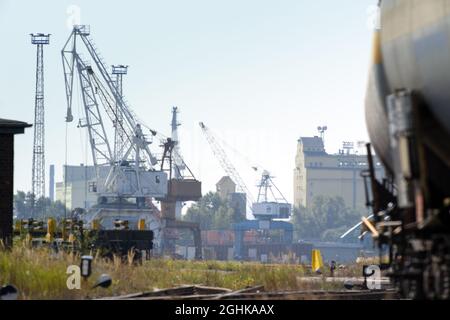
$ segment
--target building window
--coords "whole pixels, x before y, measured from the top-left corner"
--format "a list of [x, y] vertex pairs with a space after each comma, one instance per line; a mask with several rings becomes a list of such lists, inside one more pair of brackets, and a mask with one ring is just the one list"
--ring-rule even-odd
[[91, 193], [96, 193], [97, 191], [97, 187], [96, 182], [89, 182], [88, 187], [88, 191]]
[[283, 208], [280, 208], [280, 216], [283, 218], [289, 218], [289, 208], [285, 207], [281, 207]]

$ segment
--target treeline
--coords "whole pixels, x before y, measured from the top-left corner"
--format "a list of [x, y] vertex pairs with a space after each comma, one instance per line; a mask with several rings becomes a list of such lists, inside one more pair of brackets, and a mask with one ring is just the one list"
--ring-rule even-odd
[[[304, 239], [326, 241], [338, 241], [343, 233], [360, 221], [361, 216], [364, 215], [364, 209], [357, 210], [347, 207], [344, 201], [341, 197], [329, 197], [319, 196], [314, 199], [313, 205], [309, 208], [294, 208], [291, 221], [294, 226], [294, 234], [295, 240]], [[233, 223], [245, 220], [245, 216], [238, 215], [234, 209], [229, 206], [228, 202], [220, 198], [217, 193], [210, 192], [189, 208], [182, 219], [200, 223], [201, 230], [212, 230], [216, 229], [227, 230], [231, 229]], [[348, 237], [345, 241], [350, 242], [357, 241], [357, 237]]]
[[[341, 235], [354, 225], [359, 222], [362, 215], [365, 215], [364, 209], [355, 210], [351, 208], [347, 207], [343, 199], [339, 197], [329, 197], [319, 196], [314, 199], [311, 208], [294, 208], [291, 221], [294, 226], [294, 236], [295, 240], [305, 239], [310, 240], [333, 241], [338, 241]], [[229, 202], [221, 198], [218, 193], [213, 192], [209, 192], [187, 210], [187, 213], [183, 216], [183, 220], [197, 222], [199, 223], [202, 230], [231, 230], [233, 223], [244, 221], [245, 217], [230, 206]], [[42, 219], [48, 217], [61, 218], [66, 214], [70, 214], [69, 210], [66, 211], [64, 204], [58, 200], [53, 202], [48, 198], [36, 199], [34, 219]], [[32, 212], [32, 194], [29, 192], [18, 191], [14, 197], [14, 203], [15, 213], [18, 219], [29, 218]], [[356, 237], [348, 237], [347, 241], [357, 241]]]
[[[43, 219], [49, 217], [58, 218], [65, 217], [63, 216], [70, 213], [67, 209], [67, 213], [64, 205], [61, 201], [51, 201], [51, 199], [42, 197], [43, 198], [36, 199], [33, 217], [35, 219]], [[14, 196], [14, 202], [15, 214], [18, 219], [23, 219], [31, 217], [32, 212], [33, 196], [31, 192], [26, 193], [22, 191], [18, 191]]]

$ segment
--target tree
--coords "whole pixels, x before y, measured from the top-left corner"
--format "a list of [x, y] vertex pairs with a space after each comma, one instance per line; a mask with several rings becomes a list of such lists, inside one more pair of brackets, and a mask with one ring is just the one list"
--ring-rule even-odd
[[298, 230], [298, 237], [304, 239], [316, 239], [324, 241], [337, 241], [342, 234], [349, 228], [359, 221], [361, 214], [359, 211], [346, 207], [344, 200], [340, 197], [329, 197], [319, 196], [314, 199], [311, 208], [298, 207], [294, 208], [292, 220], [295, 229]]
[[32, 205], [32, 196], [30, 192], [26, 193], [22, 191], [17, 191], [17, 192], [14, 196], [14, 207], [16, 211], [17, 216], [20, 218], [28, 217], [31, 215]]
[[[48, 198], [41, 198], [36, 200], [35, 205], [35, 213], [33, 216], [34, 219], [42, 219], [50, 217], [57, 218], [63, 217], [66, 211], [64, 204], [60, 201], [53, 202]], [[28, 218], [31, 217], [32, 211], [32, 205], [33, 201], [31, 192], [26, 193], [22, 191], [18, 191], [14, 196], [14, 206], [16, 210], [17, 217], [20, 219]]]
[[183, 218], [185, 220], [199, 223], [202, 230], [221, 229], [230, 229], [232, 224], [232, 223], [240, 221], [244, 219], [244, 217], [238, 217], [235, 210], [230, 206], [228, 201], [221, 199], [218, 193], [209, 192], [200, 199], [199, 201], [189, 208], [186, 214]]

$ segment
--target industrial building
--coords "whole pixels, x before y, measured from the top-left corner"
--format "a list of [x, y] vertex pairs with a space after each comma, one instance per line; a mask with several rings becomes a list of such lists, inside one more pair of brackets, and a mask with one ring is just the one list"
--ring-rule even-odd
[[245, 217], [246, 208], [247, 204], [246, 195], [245, 193], [236, 192], [236, 185], [233, 181], [229, 176], [223, 176], [216, 184], [216, 190], [222, 200], [227, 201], [231, 208], [235, 209], [236, 216], [240, 216]]
[[66, 204], [68, 209], [72, 210], [76, 208], [83, 208], [87, 209], [97, 203], [97, 197], [95, 179], [95, 168], [92, 166], [87, 166], [82, 164], [77, 166], [68, 165], [63, 167], [63, 182], [56, 182], [56, 200]]
[[13, 184], [14, 162], [14, 135], [19, 134], [23, 134], [26, 128], [31, 127], [31, 125], [24, 122], [16, 121], [12, 120], [0, 119], [0, 240], [4, 245], [8, 247], [12, 245], [13, 225], [13, 196], [14, 188]]
[[[328, 154], [324, 146], [323, 137], [313, 136], [315, 137], [301, 137], [298, 141], [294, 172], [294, 206], [310, 207], [315, 197], [320, 196], [329, 196], [333, 197], [338, 196], [343, 198], [347, 206], [354, 208], [364, 207], [366, 201], [365, 197], [364, 180], [359, 173], [368, 168], [367, 156], [364, 154], [358, 154], [353, 151], [353, 143], [344, 142], [342, 151], [341, 149], [338, 154]], [[377, 176], [381, 176], [383, 171], [380, 163], [377, 159], [375, 162], [375, 168]]]
[[226, 200], [230, 194], [235, 192], [236, 190], [236, 185], [233, 181], [229, 176], [223, 176], [216, 184], [216, 190], [219, 195], [221, 199]]

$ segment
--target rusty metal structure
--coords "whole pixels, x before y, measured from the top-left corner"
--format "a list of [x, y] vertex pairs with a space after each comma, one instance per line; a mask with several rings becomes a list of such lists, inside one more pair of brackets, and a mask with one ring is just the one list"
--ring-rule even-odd
[[172, 121], [171, 125], [172, 131], [172, 137], [167, 139], [163, 144], [164, 150], [161, 162], [161, 171], [167, 171], [169, 179], [167, 195], [163, 198], [159, 198], [161, 205], [161, 216], [163, 227], [163, 238], [162, 242], [163, 246], [162, 251], [172, 255], [175, 253], [175, 241], [178, 237], [177, 236], [178, 231], [183, 230], [188, 230], [192, 233], [195, 250], [195, 259], [202, 259], [202, 249], [201, 232], [199, 223], [181, 220], [181, 210], [182, 202], [199, 200], [202, 196], [201, 189], [201, 182], [196, 179], [190, 169], [184, 161], [180, 153], [179, 142], [177, 131], [179, 124], [176, 117], [179, 108], [175, 107], [172, 110]]

